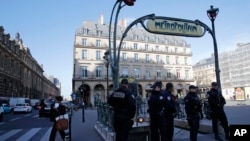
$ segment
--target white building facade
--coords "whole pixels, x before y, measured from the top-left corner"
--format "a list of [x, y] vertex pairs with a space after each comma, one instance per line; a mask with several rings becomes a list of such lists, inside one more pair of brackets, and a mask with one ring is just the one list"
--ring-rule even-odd
[[[182, 38], [173, 36], [159, 35], [149, 33], [140, 27], [133, 27], [124, 39], [121, 47], [120, 58], [119, 73], [120, 77], [131, 77], [137, 79], [139, 86], [138, 91], [145, 99], [148, 95], [147, 91], [154, 82], [158, 80], [162, 81], [164, 85], [164, 89], [167, 82], [172, 82], [175, 87], [175, 93], [183, 97], [186, 93], [186, 88], [194, 81], [193, 79], [192, 60], [191, 59], [192, 55], [190, 46]], [[107, 68], [105, 67], [103, 58], [104, 54], [108, 48], [109, 42], [108, 38], [109, 32], [109, 25], [103, 24], [103, 17], [101, 17], [98, 23], [88, 21], [84, 21], [81, 27], [78, 28], [75, 35], [73, 54], [73, 58], [74, 64], [73, 69], [72, 88], [74, 92], [79, 93], [79, 89], [82, 85], [84, 89], [84, 101], [88, 104], [93, 104], [95, 97], [97, 97], [102, 101], [106, 101], [107, 89], [109, 89], [109, 93], [112, 93], [113, 89], [111, 68], [109, 67], [108, 77], [109, 85], [107, 88]], [[126, 22], [123, 18], [122, 24], [118, 26], [117, 37], [117, 46], [119, 43], [123, 32], [126, 28]], [[113, 31], [111, 31], [111, 37], [113, 37]]]

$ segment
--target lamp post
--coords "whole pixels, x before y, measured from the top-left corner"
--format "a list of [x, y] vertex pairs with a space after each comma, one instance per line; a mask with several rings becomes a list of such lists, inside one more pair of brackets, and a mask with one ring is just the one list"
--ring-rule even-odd
[[103, 59], [105, 60], [104, 63], [106, 67], [107, 71], [107, 76], [106, 74], [107, 79], [106, 77], [107, 89], [107, 93], [106, 98], [108, 98], [109, 94], [109, 67], [110, 57], [109, 50], [107, 50], [104, 54]]
[[[219, 91], [221, 94], [221, 87], [220, 76], [219, 63], [218, 56], [218, 52], [216, 40], [214, 40], [214, 50], [215, 62], [215, 66], [216, 80], [218, 84]], [[213, 34], [213, 38], [215, 39], [215, 31], [214, 22], [219, 11], [219, 9], [217, 8], [213, 8], [213, 6], [211, 5], [209, 10], [207, 10], [207, 15], [210, 20], [211, 20], [212, 26], [212, 33], [210, 34]]]
[[[119, 53], [119, 50], [117, 51], [116, 47], [116, 36], [117, 32], [118, 16], [120, 11], [122, 7], [126, 6], [125, 5], [129, 6], [133, 6], [135, 1], [136, 0], [116, 0], [116, 2], [113, 7], [111, 14], [109, 26], [109, 50], [110, 54], [113, 53], [113, 56], [110, 56], [113, 58], [110, 58], [111, 62], [111, 66], [113, 77], [113, 88], [114, 90], [118, 88], [119, 80], [118, 82], [119, 72], [119, 63], [118, 58], [119, 60], [119, 54], [117, 56], [117, 52]], [[117, 6], [119, 7], [116, 10], [115, 19], [113, 29], [113, 42], [112, 46], [113, 51], [111, 53], [111, 35], [112, 19], [114, 11], [116, 7]], [[124, 2], [124, 5], [121, 4]]]

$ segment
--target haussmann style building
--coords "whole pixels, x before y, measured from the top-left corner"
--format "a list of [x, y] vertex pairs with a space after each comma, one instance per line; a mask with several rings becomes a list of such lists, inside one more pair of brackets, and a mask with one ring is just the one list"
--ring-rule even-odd
[[[184, 96], [189, 85], [194, 82], [193, 78], [192, 61], [192, 55], [190, 45], [180, 37], [155, 34], [149, 33], [140, 27], [132, 27], [123, 41], [121, 48], [120, 55], [119, 76], [133, 78], [137, 81], [139, 86], [138, 91], [145, 99], [148, 95], [148, 91], [153, 83], [157, 80], [161, 80], [165, 86], [167, 82], [173, 82], [175, 89], [175, 95]], [[113, 92], [112, 72], [109, 64], [108, 73], [107, 77], [107, 69], [105, 65], [103, 57], [105, 52], [109, 49], [109, 25], [105, 24], [102, 16], [99, 17], [99, 22], [83, 21], [82, 25], [76, 29], [73, 52], [73, 58], [74, 64], [73, 69], [72, 88], [74, 92], [79, 94], [81, 89], [83, 90], [82, 95], [84, 95], [84, 100], [87, 105], [93, 104], [95, 98], [98, 98], [102, 101], [106, 101], [107, 89], [109, 90], [109, 94]], [[126, 28], [126, 21], [124, 18], [119, 24], [117, 30], [117, 44], [119, 44], [122, 34]], [[109, 85], [108, 88], [106, 81], [108, 77]], [[113, 31], [111, 31], [111, 37], [113, 37]]]

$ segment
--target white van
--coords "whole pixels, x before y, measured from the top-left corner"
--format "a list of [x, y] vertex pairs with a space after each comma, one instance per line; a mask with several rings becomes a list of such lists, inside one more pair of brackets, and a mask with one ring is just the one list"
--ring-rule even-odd
[[31, 103], [30, 98], [25, 98], [15, 97], [11, 97], [9, 100], [10, 107], [14, 108], [16, 104], [22, 104], [27, 103], [31, 105]]

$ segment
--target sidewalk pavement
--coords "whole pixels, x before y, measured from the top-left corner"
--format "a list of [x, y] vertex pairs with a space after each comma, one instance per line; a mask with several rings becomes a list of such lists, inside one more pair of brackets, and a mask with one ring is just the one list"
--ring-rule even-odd
[[[94, 109], [89, 109], [85, 110], [85, 121], [83, 124], [82, 119], [82, 111], [80, 108], [78, 111], [74, 111], [74, 114], [72, 118], [72, 141], [101, 141], [108, 140], [104, 137], [107, 135], [103, 135], [101, 131], [96, 128], [97, 122], [97, 111]], [[185, 119], [175, 119], [175, 125], [177, 125], [174, 132], [174, 141], [188, 141], [189, 139], [189, 130], [184, 129], [182, 128], [187, 127], [186, 123], [179, 124], [185, 127], [179, 128], [177, 122], [185, 122]], [[201, 124], [200, 129], [201, 129], [205, 130], [207, 134], [201, 134], [201, 132], [198, 136], [198, 140], [207, 141], [215, 141], [214, 137], [212, 133], [211, 122], [211, 120], [204, 119], [200, 121]], [[250, 105], [250, 100], [246, 101], [227, 101], [226, 107], [227, 106], [233, 106]], [[112, 132], [109, 132], [110, 136], [114, 136]], [[224, 140], [224, 136], [220, 136], [223, 138]]]

